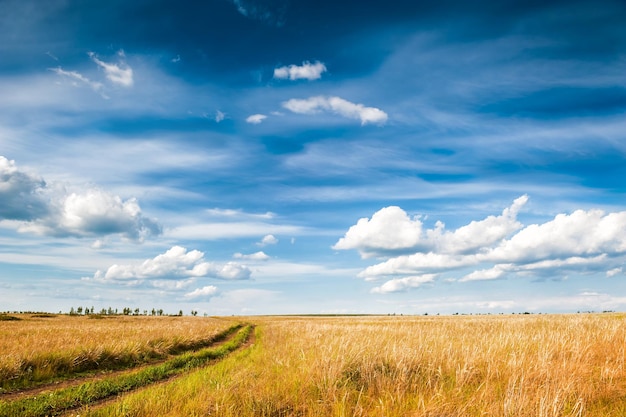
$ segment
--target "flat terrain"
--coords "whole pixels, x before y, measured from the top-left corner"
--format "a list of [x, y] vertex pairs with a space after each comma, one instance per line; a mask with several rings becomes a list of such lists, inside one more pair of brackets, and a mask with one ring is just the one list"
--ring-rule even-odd
[[[77, 372], [61, 368], [55, 375], [37, 382], [21, 376], [3, 379], [6, 389], [0, 396], [0, 415], [169, 416], [495, 416], [626, 416], [626, 315], [607, 314], [416, 317], [403, 316], [198, 318], [194, 317], [117, 317], [98, 320], [63, 316], [45, 319], [26, 318], [20, 321], [0, 321], [1, 363], [6, 374], [19, 363], [43, 364], [42, 357], [81, 357], [81, 344], [72, 340], [73, 329], [105, 335], [99, 341], [104, 351], [126, 352], [128, 344], [140, 344], [134, 351], [145, 352], [123, 367], [110, 360]], [[73, 400], [45, 405], [36, 402], [41, 398], [71, 398]], [[25, 340], [32, 340], [34, 353], [18, 347]], [[151, 326], [151, 332], [133, 332], [142, 326]], [[86, 353], [96, 349], [97, 344], [84, 346]], [[119, 387], [106, 394], [109, 386]], [[157, 345], [159, 353], [151, 353]]]

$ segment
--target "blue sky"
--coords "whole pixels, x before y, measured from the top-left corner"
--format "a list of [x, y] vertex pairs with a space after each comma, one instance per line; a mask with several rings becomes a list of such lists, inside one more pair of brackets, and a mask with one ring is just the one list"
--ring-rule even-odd
[[127, 1], [3, 0], [0, 9], [0, 310], [67, 310], [73, 306], [153, 309], [218, 314], [371, 313], [433, 314], [523, 312], [561, 312], [626, 309], [626, 185], [626, 5], [620, 1], [413, 1], [361, 2], [266, 0], [211, 0], [203, 2]]

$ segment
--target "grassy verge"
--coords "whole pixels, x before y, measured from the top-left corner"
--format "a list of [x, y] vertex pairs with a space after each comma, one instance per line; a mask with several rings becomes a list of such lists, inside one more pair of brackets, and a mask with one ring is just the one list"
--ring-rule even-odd
[[103, 349], [95, 354], [71, 357], [63, 353], [52, 353], [45, 355], [41, 355], [30, 360], [23, 360], [17, 376], [3, 379], [0, 383], [0, 392], [5, 391], [9, 392], [22, 390], [48, 383], [62, 381], [69, 378], [86, 376], [91, 372], [111, 371], [131, 368], [166, 358], [171, 355], [175, 355], [204, 348], [223, 340], [241, 328], [242, 324], [236, 324], [208, 338], [199, 340], [183, 341], [177, 341], [169, 344], [166, 348], [162, 348], [159, 340], [148, 344], [153, 347], [138, 351], [133, 350], [117, 352], [107, 349]]
[[0, 416], [5, 417], [21, 416], [26, 417], [52, 416], [60, 414], [68, 410], [102, 400], [114, 395], [146, 386], [172, 377], [187, 370], [203, 365], [212, 360], [221, 358], [241, 346], [248, 338], [252, 328], [248, 325], [242, 328], [233, 339], [216, 348], [206, 348], [197, 352], [182, 354], [162, 364], [146, 368], [136, 372], [59, 390], [35, 397], [6, 402], [0, 402]]

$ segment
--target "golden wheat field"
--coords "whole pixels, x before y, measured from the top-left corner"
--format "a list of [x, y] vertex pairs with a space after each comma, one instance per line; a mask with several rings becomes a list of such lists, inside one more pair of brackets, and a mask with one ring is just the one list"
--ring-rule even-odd
[[90, 368], [96, 368], [105, 364], [114, 366], [156, 357], [199, 342], [216, 334], [231, 325], [233, 321], [210, 318], [182, 317], [118, 316], [107, 316], [27, 315], [20, 315], [20, 320], [0, 322], [0, 393], [6, 383], [21, 377], [27, 377], [32, 380], [43, 380], [53, 377], [58, 373], [70, 373]]
[[[248, 344], [205, 366], [195, 368], [163, 383], [153, 384], [108, 400], [67, 410], [61, 415], [100, 416], [384, 416], [626, 416], [626, 315], [609, 314], [407, 317], [374, 316], [352, 317], [247, 317], [238, 319], [255, 325], [255, 334]], [[58, 333], [42, 333], [58, 351], [77, 349], [67, 336]], [[168, 329], [177, 319], [155, 318], [150, 324], [161, 329], [164, 340], [171, 336]], [[3, 362], [7, 351], [18, 352], [7, 338], [6, 324], [0, 322]], [[233, 322], [196, 317], [191, 323], [210, 323], [217, 329]], [[104, 340], [114, 344], [125, 336], [108, 333], [104, 327], [99, 329]], [[109, 326], [105, 320], [85, 321], [86, 325]], [[147, 339], [155, 339], [160, 331], [155, 329]], [[18, 328], [22, 324], [27, 333], [28, 324], [12, 322]], [[137, 325], [148, 323], [138, 319]]]

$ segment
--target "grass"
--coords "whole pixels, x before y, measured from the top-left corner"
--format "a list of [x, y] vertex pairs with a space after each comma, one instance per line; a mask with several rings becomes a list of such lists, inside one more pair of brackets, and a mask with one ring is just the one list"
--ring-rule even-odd
[[218, 347], [212, 348], [206, 348], [196, 352], [182, 354], [162, 364], [144, 368], [137, 371], [54, 391], [48, 394], [7, 402], [0, 402], [0, 416], [5, 417], [21, 416], [26, 417], [41, 417], [58, 415], [70, 409], [95, 402], [115, 395], [149, 385], [172, 377], [186, 370], [201, 366], [214, 359], [218, 359], [238, 348], [247, 339], [252, 327], [244, 326], [233, 339]]
[[237, 325], [235, 321], [208, 318], [180, 317], [127, 317], [121, 316], [105, 320], [92, 320], [85, 316], [79, 317], [62, 316], [45, 318], [24, 316], [18, 321], [0, 321], [0, 393], [21, 389], [91, 371], [119, 369], [165, 358], [171, 355], [209, 345]]
[[[246, 349], [239, 349], [208, 367], [200, 366], [210, 360], [209, 349], [181, 355], [163, 364], [100, 382], [52, 392], [48, 403], [25, 398], [20, 408], [0, 410], [0, 415], [46, 415], [28, 411], [53, 414], [60, 408], [73, 408], [72, 415], [99, 417], [122, 416], [145, 417], [159, 416], [288, 417], [366, 416], [405, 417], [513, 417], [609, 417], [626, 416], [626, 315], [611, 314], [416, 317], [257, 317], [244, 319], [255, 322], [255, 344]], [[144, 387], [101, 405], [89, 405], [92, 401], [138, 387]], [[3, 323], [3, 325], [27, 325], [25, 321]], [[171, 323], [161, 318], [162, 331]], [[178, 376], [164, 384], [153, 384], [168, 378]], [[109, 320], [94, 320], [96, 326]]]
[[521, 417], [592, 416], [626, 416], [626, 320], [618, 314], [582, 315], [556, 315], [436, 317], [257, 318], [257, 340], [253, 348], [237, 352], [214, 366], [197, 371], [164, 386], [154, 386], [97, 410], [82, 410], [80, 416], [206, 416], [308, 416], [411, 416], [416, 417], [517, 416]]

